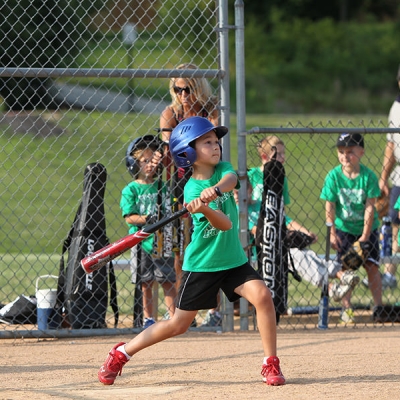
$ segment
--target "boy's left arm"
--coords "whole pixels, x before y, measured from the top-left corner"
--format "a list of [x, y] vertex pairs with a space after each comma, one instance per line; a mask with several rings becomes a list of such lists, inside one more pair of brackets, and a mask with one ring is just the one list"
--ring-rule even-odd
[[237, 175], [234, 173], [228, 173], [222, 177], [220, 181], [215, 185], [211, 187], [207, 188], [202, 191], [200, 195], [200, 199], [205, 203], [209, 203], [214, 200], [219, 196], [223, 195], [223, 193], [232, 191], [236, 187], [238, 179]]
[[364, 227], [363, 232], [360, 238], [359, 239], [360, 242], [364, 242], [368, 241], [370, 236], [374, 220], [374, 215], [376, 198], [368, 198], [366, 202], [366, 204], [364, 216]]

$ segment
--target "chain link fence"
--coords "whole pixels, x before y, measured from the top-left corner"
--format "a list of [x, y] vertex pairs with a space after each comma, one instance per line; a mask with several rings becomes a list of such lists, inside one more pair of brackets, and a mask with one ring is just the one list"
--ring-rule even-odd
[[[229, 89], [229, 66], [228, 31], [236, 28], [229, 24], [227, 1], [114, 1], [58, 1], [34, 2], [26, 0], [5, 1], [0, 8], [5, 17], [0, 24], [1, 34], [0, 92], [1, 96], [0, 141], [2, 149], [1, 174], [1, 251], [0, 290], [1, 314], [0, 337], [37, 336], [105, 335], [141, 330], [134, 323], [135, 287], [130, 268], [130, 253], [126, 253], [97, 277], [83, 275], [80, 268], [71, 269], [71, 245], [76, 246], [86, 225], [79, 229], [79, 217], [90, 208], [87, 201], [99, 195], [98, 189], [91, 198], [89, 188], [95, 187], [100, 174], [104, 182], [104, 200], [90, 215], [104, 212], [104, 218], [97, 218], [97, 224], [104, 223], [107, 240], [112, 242], [129, 233], [120, 209], [121, 191], [132, 179], [125, 165], [126, 149], [133, 139], [149, 134], [156, 135], [160, 124], [160, 114], [171, 101], [169, 86], [171, 78], [206, 78], [218, 100], [219, 122], [230, 126]], [[278, 131], [273, 131], [284, 139], [287, 147], [286, 171], [289, 179], [291, 203], [288, 207], [288, 213], [317, 234], [320, 240], [311, 248], [318, 254], [323, 253], [324, 227], [323, 205], [319, 197], [323, 176], [335, 163], [333, 135]], [[102, 304], [82, 325], [75, 325], [70, 315], [85, 315], [84, 306], [60, 309], [68, 314], [54, 320], [40, 310], [40, 317], [55, 324], [38, 327], [37, 301], [41, 302], [41, 310], [55, 311], [53, 299], [60, 285], [60, 269], [65, 271], [64, 279], [75, 298], [86, 304]], [[236, 146], [235, 131], [231, 130], [232, 146], [228, 138], [224, 142], [224, 156], [236, 166], [244, 159], [248, 159], [248, 167], [257, 166], [259, 161], [255, 146], [262, 134], [249, 133], [246, 147]], [[288, 307], [316, 306], [321, 290], [306, 282], [296, 283], [290, 279]], [[239, 323], [241, 329], [255, 329], [254, 312], [245, 304], [241, 304], [241, 316], [234, 319], [232, 306], [221, 296], [222, 329], [229, 330]], [[366, 136], [368, 149], [364, 161], [378, 174], [380, 170], [385, 140], [383, 133]], [[155, 320], [166, 315], [165, 293], [161, 285], [154, 284], [152, 289], [154, 306], [152, 313]], [[360, 314], [370, 317], [371, 295], [360, 283], [353, 294], [354, 304], [360, 305]], [[315, 324], [314, 315], [293, 315], [282, 318], [281, 326], [301, 327]], [[207, 311], [201, 311], [191, 329], [218, 330], [221, 326], [202, 326]], [[395, 290], [384, 291], [384, 301], [394, 305], [400, 294]], [[5, 309], [10, 307], [18, 299], [18, 317], [5, 317]], [[192, 63], [198, 66], [197, 70], [177, 69], [181, 63]], [[236, 95], [243, 105], [236, 108], [244, 110], [244, 97], [242, 92]], [[87, 242], [86, 252], [95, 251], [95, 245]], [[80, 286], [77, 292], [72, 284], [77, 275]], [[100, 296], [91, 294], [94, 287], [99, 288]], [[235, 41], [242, 44], [239, 33]], [[237, 129], [243, 131], [240, 120]]]
[[[316, 326], [318, 322], [318, 306], [321, 296], [322, 279], [325, 268], [327, 228], [325, 222], [325, 201], [320, 199], [322, 187], [329, 171], [340, 164], [336, 147], [337, 137], [342, 133], [362, 133], [365, 141], [365, 153], [360, 162], [374, 171], [378, 178], [381, 172], [386, 142], [386, 133], [391, 130], [393, 134], [399, 130], [386, 128], [384, 122], [371, 120], [367, 124], [365, 121], [344, 123], [340, 121], [334, 123], [321, 121], [315, 126], [290, 123], [284, 127], [269, 128], [255, 127], [243, 134], [247, 140], [246, 153], [239, 156], [239, 160], [245, 158], [248, 170], [261, 167], [260, 148], [265, 149], [263, 142], [267, 137], [270, 143], [275, 143], [273, 137], [279, 138], [284, 144], [284, 166], [289, 189], [290, 203], [285, 206], [286, 215], [317, 236], [318, 240], [301, 251], [296, 248], [290, 248], [289, 269], [297, 271], [301, 279], [295, 279], [294, 274], [288, 273], [287, 311], [281, 318], [280, 326], [303, 327], [308, 325]], [[355, 316], [355, 323], [362, 326], [373, 323], [374, 298], [368, 284], [368, 279], [365, 268], [361, 267], [356, 273], [360, 280], [351, 292], [351, 301]], [[399, 320], [399, 289], [394, 285], [382, 283], [382, 304], [388, 306], [385, 315], [388, 323]], [[329, 326], [347, 326], [340, 319], [342, 302], [331, 297], [329, 307]], [[390, 257], [381, 257], [381, 274], [385, 271], [384, 265], [391, 263], [397, 264], [399, 259], [396, 253], [398, 238], [394, 236], [394, 254]], [[255, 254], [258, 250], [252, 240], [248, 240], [252, 247], [254, 264], [257, 258]], [[335, 251], [331, 249], [329, 253], [330, 262], [337, 260]], [[340, 284], [340, 279], [333, 273], [329, 282]], [[245, 218], [252, 220], [250, 204]], [[301, 229], [296, 224], [294, 228], [288, 223], [288, 230]], [[248, 182], [254, 196], [256, 189]], [[382, 215], [379, 223], [382, 225]], [[250, 198], [247, 203], [252, 203]]]

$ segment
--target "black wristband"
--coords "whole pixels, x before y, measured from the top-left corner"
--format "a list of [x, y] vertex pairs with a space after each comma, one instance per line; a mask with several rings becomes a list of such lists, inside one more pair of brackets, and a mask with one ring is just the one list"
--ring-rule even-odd
[[222, 197], [223, 195], [223, 194], [219, 188], [220, 187], [215, 186], [214, 189], [218, 197]]

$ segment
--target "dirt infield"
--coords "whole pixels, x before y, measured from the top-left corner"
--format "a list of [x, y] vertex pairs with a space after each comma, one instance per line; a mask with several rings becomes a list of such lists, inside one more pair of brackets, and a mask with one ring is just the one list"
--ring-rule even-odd
[[280, 387], [269, 387], [262, 383], [260, 372], [262, 357], [261, 346], [258, 333], [253, 331], [217, 334], [190, 332], [146, 349], [134, 357], [125, 367], [122, 374], [113, 386], [103, 386], [97, 380], [97, 371], [112, 346], [119, 341], [127, 341], [128, 337], [109, 337], [66, 339], [0, 339], [1, 363], [0, 399], [91, 399], [95, 400], [152, 399], [279, 399], [400, 399], [400, 327], [389, 327], [332, 329], [324, 332], [316, 330], [278, 330], [279, 352], [283, 371], [287, 379], [287, 385]]

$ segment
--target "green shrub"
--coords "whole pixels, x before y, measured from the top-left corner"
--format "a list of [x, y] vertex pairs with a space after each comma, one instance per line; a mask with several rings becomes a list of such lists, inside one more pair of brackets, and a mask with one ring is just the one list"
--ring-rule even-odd
[[396, 92], [396, 73], [399, 62], [396, 50], [398, 27], [393, 23], [339, 23], [329, 19], [313, 22], [303, 19], [284, 20], [276, 13], [272, 18], [272, 27], [268, 33], [264, 33], [262, 27], [252, 21], [246, 27], [246, 60], [252, 60], [246, 64], [246, 81], [248, 109], [252, 112], [319, 112], [323, 111], [350, 112], [387, 112]]

